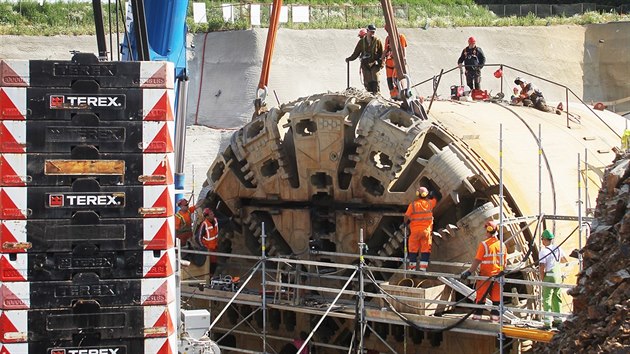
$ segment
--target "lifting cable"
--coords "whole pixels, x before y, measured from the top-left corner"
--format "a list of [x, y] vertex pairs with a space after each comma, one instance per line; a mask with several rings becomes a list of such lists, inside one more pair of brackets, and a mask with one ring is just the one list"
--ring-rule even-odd
[[274, 0], [273, 2], [272, 9], [264, 53], [260, 80], [257, 89], [255, 103], [255, 110], [254, 117], [258, 116], [261, 112], [262, 107], [264, 106], [267, 93], [267, 88], [271, 63], [276, 38], [279, 26], [279, 21], [282, 5], [282, 0]]
[[[380, 0], [384, 15], [386, 27], [388, 27], [388, 41], [396, 72], [396, 77], [397, 81], [395, 83], [398, 89], [400, 98], [402, 98], [405, 103], [410, 96], [410, 90], [411, 86], [406, 64], [404, 49], [401, 44], [400, 39], [395, 20], [393, 8], [390, 0]], [[401, 84], [404, 79], [406, 83], [403, 91]]]

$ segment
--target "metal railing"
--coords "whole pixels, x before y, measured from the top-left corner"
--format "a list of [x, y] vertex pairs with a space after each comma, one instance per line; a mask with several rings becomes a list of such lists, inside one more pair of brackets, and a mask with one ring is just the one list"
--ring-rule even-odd
[[[570, 124], [571, 118], [576, 118], [569, 112], [569, 97], [571, 96], [575, 98], [594, 115], [610, 130], [621, 139], [621, 135], [606, 122], [601, 116], [596, 113], [594, 109], [590, 106], [571, 89], [567, 86], [563, 84], [511, 66], [504, 64], [485, 64], [484, 67], [498, 67], [502, 72], [505, 67], [519, 73], [526, 75], [565, 89], [565, 106], [562, 110], [566, 116], [566, 123], [568, 128], [570, 128]], [[459, 69], [457, 66], [446, 71], [442, 70], [439, 74], [412, 85], [411, 88], [415, 88], [419, 86], [430, 82], [433, 84], [432, 91], [437, 92], [438, 86], [441, 80], [441, 76]], [[500, 92], [505, 97], [503, 84], [503, 80], [501, 80], [501, 85]]]

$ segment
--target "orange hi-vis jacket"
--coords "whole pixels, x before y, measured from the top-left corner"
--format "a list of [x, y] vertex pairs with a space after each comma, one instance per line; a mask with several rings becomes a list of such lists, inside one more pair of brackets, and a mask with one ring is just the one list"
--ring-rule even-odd
[[481, 262], [479, 272], [480, 276], [491, 276], [499, 274], [503, 270], [507, 260], [507, 249], [504, 244], [502, 248], [503, 256], [502, 262], [500, 258], [501, 244], [500, 240], [493, 236], [490, 236], [479, 244], [475, 258]]
[[[385, 58], [385, 64], [386, 68], [392, 70], [392, 73], [395, 73], [395, 66], [392, 54], [391, 53], [391, 49], [389, 41], [389, 36], [387, 36], [385, 40], [384, 51], [386, 55]], [[407, 47], [407, 42], [406, 38], [403, 34], [399, 34], [399, 40], [400, 44], [403, 48]], [[394, 75], [391, 75], [387, 74], [388, 78]]]
[[192, 227], [192, 223], [191, 214], [195, 211], [196, 207], [191, 205], [186, 212], [180, 209], [175, 215], [175, 229], [176, 237], [180, 239], [183, 243], [189, 239], [193, 236]]
[[200, 234], [201, 243], [210, 251], [216, 251], [218, 244], [218, 232], [219, 234], [218, 222], [216, 218], [213, 218], [212, 221], [206, 218], [203, 221], [200, 227], [200, 231], [201, 235]]
[[438, 201], [434, 198], [429, 199], [417, 199], [410, 203], [405, 214], [409, 218], [410, 222], [410, 229], [421, 228], [425, 228], [433, 224], [433, 216], [432, 212]]

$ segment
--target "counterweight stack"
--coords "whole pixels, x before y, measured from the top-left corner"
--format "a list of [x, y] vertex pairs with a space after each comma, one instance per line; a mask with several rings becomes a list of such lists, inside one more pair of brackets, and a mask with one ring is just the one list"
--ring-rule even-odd
[[0, 61], [0, 276], [0, 313], [2, 353], [13, 354], [103, 351], [122, 353], [173, 353], [177, 351], [176, 324], [176, 301], [173, 201], [173, 65], [165, 62], [99, 62], [92, 54], [76, 54], [71, 61]]

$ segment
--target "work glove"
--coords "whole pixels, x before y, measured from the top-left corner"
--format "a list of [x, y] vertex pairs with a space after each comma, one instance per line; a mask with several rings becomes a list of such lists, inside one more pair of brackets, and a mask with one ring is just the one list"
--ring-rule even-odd
[[461, 281], [462, 280], [464, 280], [468, 279], [468, 278], [471, 274], [472, 273], [468, 270], [465, 270], [467, 271], [462, 272], [460, 276]]

